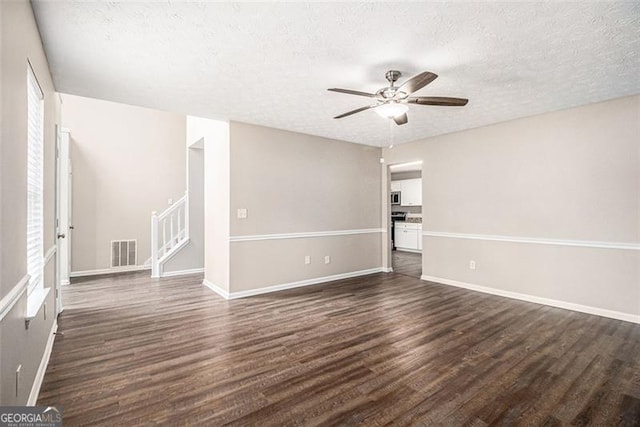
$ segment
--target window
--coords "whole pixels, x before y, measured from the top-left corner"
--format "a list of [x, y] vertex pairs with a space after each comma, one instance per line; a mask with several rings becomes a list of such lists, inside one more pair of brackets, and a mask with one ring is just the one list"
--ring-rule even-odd
[[43, 289], [43, 184], [43, 154], [44, 100], [43, 93], [30, 66], [27, 66], [27, 107], [28, 111], [27, 132], [27, 241], [27, 272], [30, 276], [28, 294], [34, 291]]

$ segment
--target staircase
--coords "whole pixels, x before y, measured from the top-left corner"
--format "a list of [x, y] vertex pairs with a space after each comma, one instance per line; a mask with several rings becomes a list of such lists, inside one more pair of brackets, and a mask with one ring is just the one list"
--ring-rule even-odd
[[189, 242], [189, 195], [187, 190], [185, 195], [160, 214], [154, 211], [151, 217], [151, 278], [157, 278], [162, 276], [162, 265]]

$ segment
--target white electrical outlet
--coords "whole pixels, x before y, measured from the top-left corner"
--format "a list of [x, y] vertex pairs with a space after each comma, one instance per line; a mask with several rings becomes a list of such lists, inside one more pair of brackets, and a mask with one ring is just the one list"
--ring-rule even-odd
[[329, 255], [326, 255], [324, 259], [325, 264], [329, 264], [331, 261], [331, 259]]
[[470, 260], [469, 264], [469, 268], [472, 270], [475, 270], [476, 268], [476, 262], [474, 260]]
[[247, 209], [245, 208], [239, 208], [241, 209], [237, 209], [237, 218], [240, 219], [246, 219], [247, 217]]
[[311, 260], [310, 261], [310, 256], [308, 255], [306, 255], [304, 261], [306, 265], [310, 264]]

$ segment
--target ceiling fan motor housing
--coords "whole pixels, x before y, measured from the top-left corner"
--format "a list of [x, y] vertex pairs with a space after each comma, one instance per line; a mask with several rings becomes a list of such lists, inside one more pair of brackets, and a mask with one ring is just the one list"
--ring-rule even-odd
[[386, 72], [385, 77], [393, 87], [394, 84], [398, 79], [401, 75], [401, 72], [396, 70], [390, 70]]

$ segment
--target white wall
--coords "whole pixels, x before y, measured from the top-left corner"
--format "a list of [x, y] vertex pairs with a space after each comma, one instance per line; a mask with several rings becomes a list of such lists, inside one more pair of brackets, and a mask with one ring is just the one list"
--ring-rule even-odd
[[[477, 235], [478, 240], [423, 236], [423, 275], [453, 281], [612, 311], [627, 319], [640, 315], [640, 251], [636, 250], [493, 241], [490, 236], [511, 236], [561, 241], [626, 243], [638, 245], [640, 237], [640, 96], [633, 96], [427, 139], [384, 150], [383, 155], [387, 164], [418, 160], [423, 160], [423, 231]], [[469, 270], [470, 259], [476, 260], [477, 270]]]
[[[44, 92], [45, 113], [44, 141], [44, 252], [55, 246], [55, 195], [55, 126], [60, 123], [60, 104], [51, 77], [29, 1], [0, 1], [0, 88], [1, 98], [0, 121], [0, 228], [0, 300], [9, 294], [26, 274], [27, 162], [27, 65], [29, 61]], [[49, 292], [46, 302], [49, 317], [45, 317], [45, 311], [42, 307], [36, 317], [30, 322], [29, 329], [25, 329], [26, 293], [22, 295], [0, 324], [0, 405], [22, 405], [26, 404], [55, 319], [54, 292]], [[48, 288], [54, 285], [56, 256], [45, 265], [44, 284]], [[17, 366], [22, 364], [21, 379], [17, 397], [15, 393], [15, 374]]]
[[205, 281], [219, 288], [224, 292], [229, 292], [230, 273], [229, 268], [230, 262], [229, 247], [230, 225], [229, 219], [230, 187], [230, 151], [229, 126], [227, 122], [195, 118], [189, 117], [189, 129], [195, 123], [200, 129], [196, 137], [192, 132], [188, 140], [197, 140], [204, 137], [204, 164], [205, 168], [204, 179], [204, 235], [205, 239], [204, 254]]
[[150, 218], [152, 210], [160, 212], [168, 208], [168, 198], [176, 200], [183, 196], [186, 189], [186, 152], [184, 139], [186, 134], [186, 117], [178, 114], [71, 95], [63, 95], [62, 118], [64, 126], [71, 130], [71, 158], [73, 169], [73, 224], [75, 228], [72, 233], [72, 272], [101, 270], [110, 268], [110, 240], [138, 239], [138, 264], [142, 265], [150, 256]]

